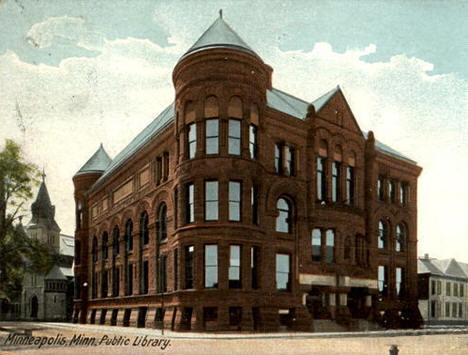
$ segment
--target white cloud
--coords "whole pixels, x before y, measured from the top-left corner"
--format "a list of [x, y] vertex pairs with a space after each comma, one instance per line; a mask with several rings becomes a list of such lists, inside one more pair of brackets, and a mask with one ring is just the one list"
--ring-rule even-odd
[[78, 17], [60, 16], [62, 17], [50, 17], [44, 21], [33, 25], [28, 32], [26, 38], [31, 45], [40, 48], [46, 48], [51, 46], [55, 38], [63, 38], [71, 41], [75, 43], [80, 40], [84, 29], [84, 18]]

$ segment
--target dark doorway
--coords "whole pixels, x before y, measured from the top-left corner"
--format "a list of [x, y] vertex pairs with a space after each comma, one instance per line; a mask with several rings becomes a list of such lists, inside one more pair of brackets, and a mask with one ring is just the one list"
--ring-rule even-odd
[[123, 326], [128, 327], [129, 325], [131, 313], [131, 309], [125, 309], [124, 311]]
[[367, 292], [367, 288], [353, 287], [348, 294], [348, 299], [347, 301], [349, 309], [353, 318], [359, 318], [363, 319], [367, 318], [368, 314], [366, 310], [365, 304]]
[[259, 330], [260, 322], [260, 311], [258, 307], [253, 307], [252, 310], [253, 325], [253, 329], [254, 331], [258, 331]]
[[37, 296], [34, 295], [31, 299], [31, 318], [37, 318], [38, 314], [38, 301]]
[[111, 325], [114, 326], [118, 323], [117, 322], [118, 309], [113, 309], [112, 312], [111, 321]]
[[137, 323], [137, 327], [140, 328], [144, 328], [145, 326], [146, 317], [147, 311], [147, 307], [140, 307], [139, 309]]
[[98, 324], [105, 324], [106, 317], [107, 313], [107, 309], [102, 309], [100, 319], [100, 323]]
[[193, 310], [193, 308], [189, 307], [185, 307], [183, 311], [182, 317], [182, 321], [181, 328], [184, 330], [190, 330], [191, 328], [191, 321]]

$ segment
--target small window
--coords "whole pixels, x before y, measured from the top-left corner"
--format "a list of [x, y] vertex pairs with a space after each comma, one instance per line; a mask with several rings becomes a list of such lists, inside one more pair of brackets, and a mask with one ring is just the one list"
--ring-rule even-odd
[[355, 185], [355, 178], [354, 167], [350, 166], [346, 166], [346, 204], [350, 205], [350, 206], [354, 205]]
[[404, 182], [401, 182], [400, 185], [400, 204], [405, 205], [408, 203], [408, 183]]
[[381, 249], [385, 249], [387, 245], [388, 230], [387, 225], [386, 223], [381, 220], [378, 224], [378, 248]]
[[334, 230], [328, 229], [326, 232], [326, 262], [329, 263], [334, 263], [335, 261], [335, 234]]
[[119, 254], [119, 230], [118, 226], [115, 226], [113, 230], [113, 245], [112, 243], [113, 254], [112, 254], [114, 258]]
[[217, 245], [205, 245], [205, 288], [217, 288], [218, 284], [218, 252]]
[[229, 181], [229, 220], [232, 221], [240, 221], [241, 219], [241, 182]]
[[242, 318], [242, 308], [240, 307], [229, 307], [229, 325], [232, 326], [240, 326]]
[[159, 241], [164, 241], [167, 237], [167, 209], [166, 204], [162, 203], [159, 209], [158, 218], [158, 235]]
[[332, 163], [332, 202], [339, 202], [341, 197], [340, 195], [341, 193], [340, 185], [341, 179], [341, 175], [340, 168], [341, 170], [341, 165], [340, 163], [336, 161]]
[[322, 243], [321, 238], [321, 230], [317, 228], [312, 230], [312, 261], [316, 261], [317, 262], [321, 261], [321, 247]]
[[228, 144], [228, 153], [234, 155], [240, 155], [241, 153], [241, 121], [237, 120], [230, 119], [229, 121]]
[[258, 154], [257, 137], [257, 128], [254, 124], [250, 124], [249, 129], [249, 147], [250, 155], [251, 159], [257, 159]]
[[185, 289], [190, 289], [194, 288], [194, 247], [195, 246], [192, 245], [185, 247]]
[[285, 164], [285, 168], [284, 170], [286, 175], [293, 176], [295, 176], [295, 150], [293, 147], [289, 146], [285, 146], [285, 157], [286, 159]]
[[140, 241], [143, 245], [147, 245], [149, 242], [149, 231], [148, 227], [149, 221], [148, 215], [146, 211], [145, 211], [141, 213], [140, 222]]
[[149, 267], [148, 260], [144, 260], [143, 263], [143, 284], [141, 288], [141, 292], [144, 294], [148, 293], [149, 277]]
[[446, 282], [446, 296], [451, 296], [451, 284], [450, 282]]
[[379, 177], [377, 181], [377, 197], [380, 201], [384, 201], [384, 179], [383, 177]]
[[185, 185], [185, 200], [186, 204], [185, 213], [185, 221], [186, 223], [190, 223], [194, 222], [194, 187], [193, 183], [189, 183]]
[[283, 152], [283, 148], [282, 150], [283, 145], [281, 144], [276, 144], [275, 147], [275, 169], [278, 174], [281, 174], [282, 172], [282, 168]]
[[401, 225], [397, 225], [396, 229], [395, 250], [398, 252], [400, 252], [404, 250], [405, 234], [405, 228]]
[[206, 181], [205, 184], [205, 220], [208, 221], [218, 220], [218, 181]]
[[102, 236], [102, 257], [105, 261], [108, 257], [108, 244], [107, 246], [108, 240], [108, 236], [107, 232], [104, 232]]
[[388, 190], [389, 202], [394, 203], [396, 202], [396, 195], [395, 182], [391, 180], [389, 180], [388, 183]]
[[251, 285], [252, 289], [258, 289], [259, 287], [260, 276], [259, 273], [260, 269], [259, 266], [260, 258], [260, 254], [259, 247], [255, 246], [254, 246], [250, 248], [250, 256], [251, 278]]
[[219, 120], [217, 119], [210, 119], [206, 121], [206, 154], [218, 154], [219, 152]]
[[378, 266], [378, 289], [380, 293], [386, 295], [387, 289], [388, 276], [387, 271], [387, 267], [385, 266], [380, 266], [382, 265]]
[[241, 250], [242, 250], [240, 245], [231, 245], [230, 248], [229, 271], [229, 288], [242, 288], [241, 275]]
[[317, 174], [316, 178], [317, 192], [317, 200], [320, 201], [325, 201], [326, 199], [326, 181], [325, 162], [326, 162], [325, 158], [321, 157], [317, 157]]
[[128, 251], [134, 250], [133, 249], [133, 223], [131, 219], [128, 219], [126, 223], [125, 233], [126, 249]]
[[254, 225], [258, 225], [259, 224], [258, 215], [258, 186], [254, 185], [251, 189], [251, 198], [252, 218], [252, 222]]
[[188, 145], [188, 155], [189, 159], [193, 159], [195, 157], [197, 145], [196, 123], [192, 123], [188, 125], [187, 139]]
[[404, 280], [404, 272], [402, 268], [398, 267], [396, 269], [396, 292], [397, 296], [399, 296], [403, 294]]
[[291, 231], [291, 225], [290, 227], [291, 217], [290, 205], [289, 203], [286, 199], [282, 198], [280, 198], [277, 202], [277, 209], [278, 215], [276, 219], [276, 231], [279, 232], [286, 233], [290, 233]]
[[290, 254], [276, 254], [276, 289], [279, 291], [291, 291], [290, 264]]

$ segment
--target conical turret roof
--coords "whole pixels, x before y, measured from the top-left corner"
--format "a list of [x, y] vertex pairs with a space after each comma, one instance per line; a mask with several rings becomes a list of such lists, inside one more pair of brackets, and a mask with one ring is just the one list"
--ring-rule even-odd
[[220, 15], [217, 19], [202, 35], [195, 43], [182, 57], [183, 58], [192, 53], [211, 48], [231, 48], [240, 50], [249, 53], [258, 57], [258, 56], [234, 30], [225, 22], [222, 16], [222, 12], [220, 10]]
[[103, 173], [107, 168], [110, 164], [112, 160], [104, 149], [102, 142], [97, 151], [91, 157], [79, 170], [75, 175], [75, 176], [88, 173]]
[[40, 186], [35, 202], [32, 203], [31, 208], [32, 216], [30, 224], [38, 224], [41, 220], [46, 222], [40, 222], [46, 224], [54, 228], [60, 229], [55, 221], [55, 206], [52, 205], [48, 191], [45, 182], [45, 174], [43, 174], [43, 179]]

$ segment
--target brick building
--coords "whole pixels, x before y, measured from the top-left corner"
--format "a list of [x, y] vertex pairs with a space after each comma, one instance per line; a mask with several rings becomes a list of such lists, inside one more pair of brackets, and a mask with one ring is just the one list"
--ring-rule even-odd
[[272, 70], [220, 17], [180, 59], [173, 70], [175, 100], [120, 153], [112, 161], [101, 146], [74, 177], [77, 220], [75, 272], [78, 283], [74, 320], [80, 322], [168, 328], [178, 330], [283, 330], [367, 329], [377, 324], [390, 327], [418, 326], [420, 322], [417, 295], [417, 229], [416, 218], [417, 178], [421, 171], [415, 162], [376, 140], [372, 132], [362, 133], [340, 88], [335, 88], [312, 102], [306, 102], [272, 87]]

